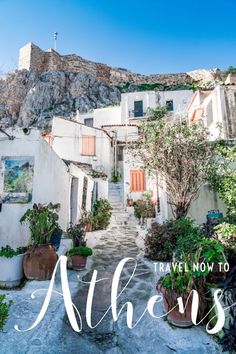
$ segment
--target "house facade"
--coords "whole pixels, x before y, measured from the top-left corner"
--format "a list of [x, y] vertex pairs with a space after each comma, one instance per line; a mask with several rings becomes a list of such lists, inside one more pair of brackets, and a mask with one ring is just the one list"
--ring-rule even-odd
[[[121, 103], [120, 107], [110, 107], [101, 109], [97, 109], [92, 112], [85, 114], [77, 115], [77, 119], [86, 124], [92, 122], [108, 132], [112, 139], [112, 164], [121, 176], [121, 182], [123, 189], [123, 201], [126, 206], [126, 199], [132, 198], [135, 201], [142, 198], [143, 193], [147, 191], [152, 192], [154, 200], [157, 202], [157, 221], [161, 223], [168, 219], [173, 218], [173, 214], [169, 205], [165, 186], [158, 183], [158, 177], [151, 176], [142, 168], [141, 164], [134, 160], [130, 154], [128, 147], [129, 142], [138, 138], [138, 127], [141, 121], [148, 117], [148, 109], [166, 106], [169, 112], [177, 117], [179, 115], [188, 117], [190, 123], [202, 117], [203, 107], [204, 105], [205, 123], [211, 132], [211, 140], [215, 140], [218, 136], [217, 123], [223, 122], [227, 122], [227, 112], [224, 108], [224, 88], [218, 87], [214, 90], [210, 90], [198, 91], [194, 93], [190, 90], [166, 91], [152, 91], [125, 93], [121, 95]], [[208, 211], [214, 209], [220, 209], [223, 213], [227, 212], [225, 206], [219, 199], [217, 194], [212, 191], [207, 183], [200, 190], [198, 198], [193, 202], [189, 212], [190, 216], [200, 223], [204, 222]], [[230, 135], [226, 134], [222, 137], [227, 137]], [[212, 111], [208, 106], [212, 105]]]

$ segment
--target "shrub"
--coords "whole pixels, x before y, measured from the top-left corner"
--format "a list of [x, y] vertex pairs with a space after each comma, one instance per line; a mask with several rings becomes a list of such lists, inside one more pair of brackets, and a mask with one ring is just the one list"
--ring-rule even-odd
[[182, 217], [172, 222], [172, 227], [177, 236], [176, 248], [175, 253], [176, 253], [176, 257], [181, 259], [183, 254], [188, 253], [196, 249], [204, 238], [204, 233], [202, 228], [196, 225], [195, 224], [194, 220], [188, 217]]
[[7, 319], [9, 315], [9, 309], [12, 303], [12, 301], [6, 301], [5, 297], [7, 296], [0, 294], [0, 330], [3, 330], [3, 328], [6, 323]]
[[93, 222], [92, 220], [94, 230], [102, 230], [107, 228], [108, 227], [111, 215], [111, 211], [112, 209], [111, 205], [108, 200], [104, 199], [99, 199], [94, 203], [93, 208]]
[[73, 248], [69, 250], [68, 254], [70, 255], [68, 256], [80, 255], [86, 257], [91, 256], [93, 253], [92, 249], [88, 247], [84, 246], [79, 246], [81, 247], [73, 247]]
[[183, 255], [192, 251], [196, 249], [204, 238], [203, 230], [199, 227], [195, 225], [193, 220], [188, 217], [183, 217], [176, 220], [171, 220], [167, 221], [161, 225], [157, 224], [156, 228], [153, 230], [149, 230], [145, 240], [145, 243], [147, 256], [154, 260], [165, 261], [170, 261], [174, 253], [176, 258], [182, 259]]
[[150, 258], [154, 260], [165, 261], [170, 261], [172, 258], [174, 249], [175, 249], [177, 237], [176, 233], [173, 229], [172, 225], [174, 221], [167, 221], [161, 225], [157, 223], [154, 230], [149, 230], [145, 240], [145, 245], [146, 255]]

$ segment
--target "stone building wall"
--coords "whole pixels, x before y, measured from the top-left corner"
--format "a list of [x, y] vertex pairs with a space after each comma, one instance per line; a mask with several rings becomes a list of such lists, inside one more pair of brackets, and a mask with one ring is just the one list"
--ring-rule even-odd
[[187, 73], [151, 75], [141, 75], [122, 68], [113, 68], [105, 64], [90, 61], [74, 54], [70, 55], [61, 55], [52, 49], [44, 51], [32, 43], [30, 43], [20, 49], [19, 64], [19, 69], [25, 69], [34, 71], [40, 73], [50, 70], [74, 72], [88, 72], [95, 75], [96, 78], [109, 85], [121, 85], [130, 82], [135, 84], [150, 83], [158, 83], [166, 86], [175, 85], [190, 84], [194, 82], [203, 82], [215, 80], [217, 73], [215, 70], [197, 70]]
[[236, 86], [231, 85], [229, 86], [225, 86], [224, 93], [225, 91], [225, 97], [226, 115], [225, 115], [228, 137], [230, 139], [235, 139], [236, 137]]

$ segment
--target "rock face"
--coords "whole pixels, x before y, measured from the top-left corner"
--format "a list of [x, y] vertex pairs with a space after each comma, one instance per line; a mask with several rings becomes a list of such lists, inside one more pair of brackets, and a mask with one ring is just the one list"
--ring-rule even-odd
[[39, 74], [32, 71], [22, 70], [8, 74], [5, 78], [0, 80], [0, 125], [7, 126], [16, 125], [28, 127], [33, 125], [42, 128], [47, 128], [50, 124], [51, 119], [55, 114], [69, 117], [75, 113], [77, 109], [81, 112], [85, 112], [90, 109], [97, 108], [112, 104], [119, 104], [120, 100], [120, 93], [118, 89], [109, 86], [96, 79], [95, 75], [88, 73], [74, 73], [59, 71], [50, 71]]

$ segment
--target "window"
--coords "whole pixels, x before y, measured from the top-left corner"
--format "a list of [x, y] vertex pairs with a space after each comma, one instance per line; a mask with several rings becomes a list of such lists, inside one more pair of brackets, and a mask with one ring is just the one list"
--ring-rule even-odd
[[94, 122], [93, 118], [85, 118], [84, 121], [84, 123], [86, 126], [93, 127]]
[[168, 111], [173, 111], [174, 109], [174, 107], [173, 100], [170, 100], [166, 101], [166, 106]]
[[89, 156], [95, 156], [96, 154], [96, 150], [95, 146], [96, 138], [95, 136], [84, 136], [86, 135], [82, 136], [82, 155]]
[[144, 192], [146, 189], [145, 172], [144, 170], [131, 170], [130, 173], [130, 192]]
[[134, 101], [134, 117], [143, 117], [143, 101]]

